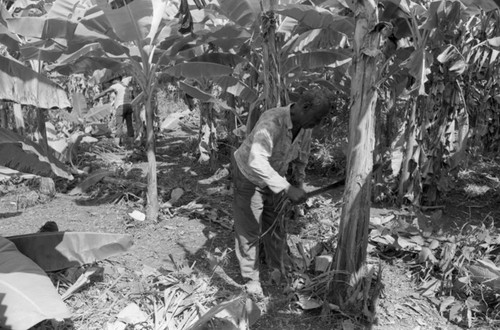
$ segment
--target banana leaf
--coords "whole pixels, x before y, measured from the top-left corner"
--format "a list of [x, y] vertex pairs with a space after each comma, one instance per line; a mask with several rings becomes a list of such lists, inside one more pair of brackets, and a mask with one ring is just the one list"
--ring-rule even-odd
[[63, 319], [71, 317], [69, 310], [62, 300], [51, 281], [43, 270], [31, 260], [20, 252], [12, 242], [3, 237], [0, 238], [0, 329], [22, 330], [30, 328], [36, 324], [46, 319]]
[[205, 62], [191, 62], [187, 63], [180, 63], [166, 69], [165, 73], [178, 78], [181, 77], [196, 79], [200, 80], [201, 78], [212, 79], [218, 77], [230, 75], [233, 71], [231, 67], [215, 63]]
[[295, 19], [300, 23], [307, 26], [312, 29], [331, 29], [342, 33], [352, 37], [355, 25], [353, 17], [347, 17], [335, 14], [324, 8], [307, 5], [297, 4], [288, 4], [286, 5], [281, 5], [276, 11], [276, 13]]
[[90, 123], [98, 122], [103, 119], [109, 118], [113, 110], [113, 106], [109, 103], [105, 104], [96, 106], [96, 107], [91, 108], [83, 118], [84, 118], [85, 122]]
[[259, 15], [261, 11], [260, 6], [258, 1], [250, 0], [240, 0], [236, 1], [232, 0], [219, 0], [219, 10], [227, 17], [234, 22], [244, 27], [249, 27], [255, 24], [259, 21]]
[[241, 81], [236, 78], [232, 76], [223, 76], [217, 79], [216, 78], [216, 83], [225, 91], [237, 97], [239, 97], [243, 100], [247, 102], [252, 103], [256, 101], [258, 97], [255, 91]]
[[[112, 9], [110, 4], [106, 1], [102, 0], [97, 0], [96, 4], [103, 12], [114, 32], [123, 42], [139, 40], [143, 40], [147, 37], [149, 38], [154, 37], [158, 28], [159, 22], [157, 19], [157, 14], [161, 15], [161, 10], [165, 8], [166, 2], [146, 0], [138, 0], [131, 2], [120, 8]], [[148, 34], [150, 33], [154, 34], [151, 36]]]
[[67, 194], [72, 195], [76, 195], [85, 193], [88, 189], [100, 181], [105, 177], [107, 176], [111, 176], [115, 173], [112, 171], [103, 170], [99, 170], [89, 175], [85, 180], [80, 183]]
[[5, 45], [9, 50], [18, 51], [20, 42], [19, 38], [15, 34], [8, 30], [9, 29], [5, 26], [0, 24], [0, 44]]
[[0, 166], [0, 183], [4, 181], [7, 181], [14, 177], [17, 177], [21, 179], [28, 179], [26, 180], [32, 179], [38, 177], [37, 175], [32, 174], [28, 174], [20, 172], [19, 171], [8, 168], [9, 167]]
[[321, 68], [325, 66], [330, 66], [336, 67], [344, 65], [351, 61], [351, 53], [341, 49], [336, 50], [326, 51], [317, 51], [306, 53], [296, 54], [291, 56], [287, 58], [283, 64], [283, 72], [287, 73], [291, 71], [296, 68], [303, 70]]
[[0, 159], [0, 165], [15, 169], [23, 172], [52, 177], [58, 176], [72, 181], [73, 176], [69, 173], [65, 165], [56, 159], [49, 161], [46, 154], [39, 145], [16, 133], [6, 129], [0, 128]]
[[26, 105], [31, 105], [45, 109], [56, 108], [66, 108], [71, 107], [71, 103], [68, 98], [66, 92], [59, 86], [46, 77], [32, 70], [14, 59], [0, 55], [0, 86], [10, 86], [7, 88], [0, 88], [0, 99], [7, 100]]
[[15, 244], [19, 251], [31, 259], [45, 271], [56, 271], [70, 267], [93, 263], [127, 251], [133, 244], [130, 235], [105, 233], [81, 232], [43, 232], [16, 236], [6, 237]]

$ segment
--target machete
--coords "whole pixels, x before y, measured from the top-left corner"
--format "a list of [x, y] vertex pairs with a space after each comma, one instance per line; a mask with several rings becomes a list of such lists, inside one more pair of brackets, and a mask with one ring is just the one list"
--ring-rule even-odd
[[306, 193], [306, 199], [308, 199], [315, 196], [329, 191], [340, 186], [341, 186], [345, 185], [345, 178], [343, 178], [327, 186], [320, 188], [316, 189]]
[[[317, 195], [327, 192], [340, 186], [341, 186], [345, 185], [346, 179], [345, 177], [327, 186], [320, 188], [316, 189], [306, 193], [306, 200]], [[372, 173], [376, 172], [381, 166], [381, 164], [379, 163], [375, 163], [377, 164], [374, 164], [372, 169]]]

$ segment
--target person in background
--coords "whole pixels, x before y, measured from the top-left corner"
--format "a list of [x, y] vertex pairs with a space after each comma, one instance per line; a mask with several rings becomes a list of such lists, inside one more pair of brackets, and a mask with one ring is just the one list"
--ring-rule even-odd
[[[281, 195], [285, 194], [294, 203], [305, 202], [306, 194], [303, 188], [305, 169], [309, 155], [311, 140], [311, 129], [318, 124], [329, 112], [331, 108], [329, 97], [319, 89], [303, 92], [297, 102], [284, 107], [269, 109], [262, 114], [250, 133], [233, 155], [233, 181], [234, 187], [233, 210], [235, 237], [235, 248], [242, 276], [246, 281], [246, 291], [262, 299], [263, 295], [260, 279], [259, 252], [260, 244], [255, 242], [262, 240], [266, 264], [271, 267], [280, 269], [281, 255], [286, 233], [276, 229], [261, 236], [274, 222], [278, 214], [276, 207]], [[292, 185], [285, 176], [290, 164], [294, 166], [295, 177], [290, 180], [297, 185]], [[288, 256], [287, 263], [291, 267], [291, 261]]]
[[127, 133], [129, 138], [133, 139], [134, 135], [134, 130], [132, 122], [133, 110], [131, 103], [132, 99], [131, 90], [128, 86], [129, 78], [124, 77], [120, 81], [120, 78], [114, 79], [112, 85], [108, 88], [94, 97], [94, 101], [105, 95], [114, 92], [116, 95], [113, 104], [115, 111], [115, 115], [116, 121], [112, 131], [114, 135], [116, 145], [122, 145], [124, 141], [123, 136], [123, 122], [126, 121]]

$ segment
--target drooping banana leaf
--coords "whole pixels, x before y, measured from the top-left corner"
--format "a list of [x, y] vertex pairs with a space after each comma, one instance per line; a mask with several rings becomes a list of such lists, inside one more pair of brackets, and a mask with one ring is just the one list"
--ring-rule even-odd
[[217, 79], [216, 78], [216, 83], [225, 91], [235, 96], [240, 98], [245, 101], [251, 103], [256, 101], [258, 97], [255, 91], [238, 79], [232, 76], [223, 76]]
[[22, 172], [52, 177], [55, 175], [70, 180], [74, 178], [68, 171], [65, 165], [59, 161], [56, 160], [50, 161], [44, 151], [39, 145], [16, 133], [0, 127], [0, 165], [21, 171]]
[[209, 42], [213, 44], [227, 52], [228, 51], [234, 48], [235, 45], [242, 45], [246, 41], [251, 38], [251, 34], [247, 31], [240, 28], [239, 26], [227, 24], [221, 27], [216, 27], [212, 30], [204, 29], [200, 31], [195, 31], [198, 36], [198, 42], [205, 44]]
[[21, 330], [25, 330], [46, 319], [63, 319], [71, 317], [71, 314], [59, 295], [51, 281], [43, 270], [31, 260], [20, 252], [12, 242], [5, 238], [0, 237], [0, 298], [1, 302], [0, 311], [0, 328], [4, 329]]
[[9, 29], [5, 26], [0, 24], [0, 44], [7, 46], [7, 48], [14, 51], [18, 51], [20, 42], [19, 38], [15, 34], [8, 30]]
[[259, 21], [258, 18], [261, 11], [260, 8], [260, 4], [258, 1], [250, 0], [219, 0], [219, 10], [227, 17], [234, 22], [244, 27], [249, 27], [255, 24]]
[[217, 77], [226, 76], [231, 74], [233, 70], [232, 71], [231, 67], [219, 64], [207, 62], [190, 62], [188, 63], [180, 63], [166, 69], [165, 72], [166, 73], [177, 78], [182, 77], [194, 79], [200, 79], [204, 78], [211, 79]]
[[226, 66], [234, 67], [240, 63], [248, 61], [246, 59], [237, 55], [229, 53], [204, 53], [203, 55], [195, 57], [190, 59], [189, 62], [207, 62], [219, 64]]
[[[16, 60], [0, 55], [0, 87], [0, 99], [9, 100], [20, 104], [31, 105], [45, 109], [56, 108], [66, 108], [71, 107], [71, 103], [68, 98], [66, 92], [59, 86], [46, 77], [32, 70]], [[2, 88], [5, 86], [9, 86], [9, 88]]]
[[179, 85], [180, 89], [181, 89], [186, 93], [192, 97], [200, 100], [203, 102], [216, 103], [217, 99], [212, 95], [203, 91], [196, 87], [188, 84], [180, 80]]
[[353, 34], [355, 25], [354, 20], [352, 17], [341, 16], [333, 13], [326, 9], [309, 5], [295, 4], [287, 4], [279, 7], [276, 11], [276, 13], [295, 19], [300, 23], [312, 29], [331, 29], [340, 32], [349, 36]]
[[64, 75], [68, 75], [74, 73], [86, 73], [91, 74], [96, 70], [106, 68], [114, 71], [118, 71], [122, 69], [122, 60], [119, 58], [111, 58], [110, 55], [105, 52], [100, 43], [96, 42], [95, 43], [87, 44], [73, 53], [60, 56], [57, 61], [47, 66], [47, 70], [52, 71], [56, 71]]
[[[106, 1], [102, 0], [97, 0], [96, 4], [104, 13], [115, 34], [124, 42], [129, 41], [142, 40], [148, 37], [152, 26], [151, 25], [153, 18], [153, 10], [156, 9], [160, 10], [165, 6], [162, 6], [160, 1], [142, 0], [135, 0], [122, 7], [116, 9], [112, 9], [110, 4]], [[158, 6], [154, 6], [153, 4], [159, 4]], [[154, 23], [159, 23], [155, 21]]]
[[66, 48], [66, 41], [63, 39], [59, 39], [56, 41], [51, 39], [47, 40], [38, 40], [21, 45], [20, 49], [21, 55], [23, 60], [40, 60], [46, 62], [52, 62], [58, 59], [65, 50]]
[[320, 68], [326, 66], [331, 66], [336, 67], [344, 65], [351, 61], [351, 53], [345, 50], [341, 49], [326, 51], [317, 51], [306, 53], [301, 53], [292, 55], [285, 60], [283, 64], [283, 72], [287, 73], [291, 71], [296, 68], [298, 68], [302, 70]]
[[60, 18], [38, 17], [13, 17], [5, 20], [10, 31], [19, 35], [41, 39], [62, 38], [69, 40], [71, 40], [77, 25], [77, 23], [66, 19]]
[[31, 259], [45, 271], [55, 271], [75, 266], [93, 263], [127, 251], [133, 244], [132, 239], [129, 235], [105, 233], [83, 232], [44, 232], [38, 233], [7, 237], [11, 241], [15, 244], [19, 251]]

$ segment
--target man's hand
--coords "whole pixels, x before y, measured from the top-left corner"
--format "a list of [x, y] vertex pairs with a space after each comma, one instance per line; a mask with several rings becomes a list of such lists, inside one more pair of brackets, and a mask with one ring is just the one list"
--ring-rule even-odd
[[294, 204], [298, 204], [306, 201], [306, 193], [303, 189], [295, 187], [291, 185], [290, 185], [288, 189], [287, 188], [286, 193], [288, 197]]

